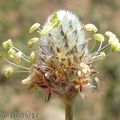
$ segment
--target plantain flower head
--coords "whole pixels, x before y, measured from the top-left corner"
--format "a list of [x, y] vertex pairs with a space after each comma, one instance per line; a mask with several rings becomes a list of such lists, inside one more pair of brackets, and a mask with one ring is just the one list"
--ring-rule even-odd
[[[97, 84], [99, 80], [97, 77], [97, 71], [95, 67], [96, 61], [105, 59], [106, 54], [103, 50], [108, 46], [110, 46], [112, 52], [116, 52], [120, 51], [120, 44], [118, 39], [115, 34], [109, 31], [108, 30], [105, 34], [108, 38], [108, 42], [107, 45], [103, 46], [105, 39], [104, 35], [98, 32], [98, 28], [93, 24], [89, 24], [83, 25], [77, 16], [71, 12], [63, 10], [60, 10], [50, 15], [44, 25], [42, 26], [38, 23], [33, 24], [28, 32], [31, 33], [37, 31], [39, 35], [39, 38], [35, 37], [29, 40], [28, 43], [29, 48], [33, 47], [38, 47], [37, 52], [38, 54], [34, 51], [28, 56], [15, 47], [14, 48], [13, 44], [11, 40], [3, 43], [3, 47], [8, 50], [8, 55], [13, 59], [17, 59], [18, 64], [17, 66], [26, 70], [31, 74], [26, 79], [22, 80], [22, 84], [34, 85], [48, 91], [48, 96], [47, 100], [49, 100], [52, 94], [56, 94], [63, 98], [74, 98], [78, 93], [84, 98], [85, 91], [92, 91], [97, 88]], [[99, 43], [99, 46], [97, 50], [94, 49], [94, 45], [90, 50], [89, 46], [89, 42], [92, 40]], [[21, 60], [24, 60], [30, 64], [30, 69], [20, 65]], [[86, 32], [92, 32], [90, 37], [86, 39]], [[36, 63], [36, 56], [40, 57], [39, 58]], [[8, 62], [14, 64], [6, 59], [4, 59]]]
[[[77, 16], [72, 13], [68, 11], [61, 10], [57, 12], [56, 12], [51, 15], [50, 16], [40, 31], [36, 31], [40, 34], [39, 53], [39, 60], [35, 67], [34, 75], [30, 76], [26, 79], [21, 82], [24, 84], [31, 84], [29, 83], [35, 84], [40, 87], [48, 90], [48, 95], [49, 97], [53, 93], [64, 97], [69, 96], [67, 97], [75, 96], [78, 92], [82, 97], [85, 89], [86, 90], [87, 89], [91, 91], [96, 88], [94, 84], [93, 85], [94, 78], [93, 78], [95, 71], [94, 67], [92, 65], [92, 56], [89, 52], [87, 42], [88, 42], [86, 39], [84, 29], [83, 31], [84, 26], [79, 20]], [[98, 29], [94, 26], [93, 25], [95, 33]], [[102, 42], [103, 40], [103, 35], [97, 37], [102, 37]]]

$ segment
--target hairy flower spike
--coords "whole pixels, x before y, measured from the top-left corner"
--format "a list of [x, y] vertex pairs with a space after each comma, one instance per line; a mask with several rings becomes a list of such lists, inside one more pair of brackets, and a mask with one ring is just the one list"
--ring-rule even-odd
[[[20, 68], [26, 70], [21, 72], [30, 72], [30, 76], [29, 76], [21, 82], [24, 84], [34, 85], [38, 87], [42, 88], [48, 91], [47, 101], [49, 100], [52, 94], [57, 94], [66, 101], [73, 100], [79, 92], [83, 99], [85, 91], [89, 91], [93, 92], [97, 87], [97, 71], [95, 67], [96, 62], [95, 61], [99, 62], [99, 60], [103, 60], [107, 55], [103, 50], [107, 47], [111, 47], [112, 51], [116, 52], [120, 51], [120, 43], [116, 35], [109, 31], [106, 32], [105, 35], [108, 36], [108, 43], [104, 46], [105, 37], [101, 34], [96, 32], [98, 31], [97, 27], [93, 24], [88, 24], [84, 25], [80, 22], [78, 17], [72, 13], [64, 10], [59, 11], [55, 12], [49, 16], [45, 24], [39, 28], [41, 24], [36, 23], [31, 26], [29, 33], [31, 33], [37, 30], [40, 36], [39, 38], [34, 37], [28, 41], [28, 45], [30, 48], [39, 45], [39, 52], [33, 51], [29, 57], [18, 49], [13, 46], [11, 39], [3, 43], [3, 47], [8, 50], [8, 54], [11, 58], [15, 58], [17, 64], [12, 62], [7, 59], [5, 59], [7, 62]], [[94, 50], [95, 43], [89, 51], [89, 42], [93, 39], [100, 42], [98, 48]], [[25, 67], [18, 64], [22, 59], [30, 63], [30, 68]], [[84, 30], [91, 32], [92, 38], [91, 40], [87, 40], [90, 38], [86, 38]], [[36, 61], [36, 57], [40, 57], [38, 61]], [[11, 72], [6, 73], [9, 75]], [[36, 53], [40, 53], [37, 56]]]
[[[40, 56], [39, 61], [35, 68], [35, 71], [33, 76], [27, 77], [30, 78], [23, 81], [21, 82], [25, 84], [25, 83], [34, 84], [44, 89], [44, 88], [49, 90], [48, 95], [49, 96], [53, 93], [66, 97], [66, 95], [71, 96], [75, 96], [78, 91], [83, 98], [84, 98], [84, 91], [86, 90], [93, 91], [96, 87], [94, 84], [93, 78], [95, 80], [96, 76], [94, 70], [95, 72], [94, 64], [93, 64], [95, 60], [100, 60], [104, 59], [106, 55], [102, 50], [106, 47], [102, 46], [105, 39], [103, 35], [98, 33], [94, 34], [94, 33], [98, 31], [98, 30], [96, 26], [92, 24], [88, 24], [84, 26], [83, 26], [79, 20], [75, 15], [68, 11], [60, 10], [62, 11], [55, 12], [49, 17], [47, 21], [43, 26], [43, 28], [39, 31], [38, 31], [40, 35], [40, 47], [39, 52]], [[92, 50], [89, 51], [88, 46], [88, 42], [85, 36], [83, 28], [88, 31], [93, 31], [93, 38], [98, 41], [100, 41], [100, 45], [95, 53], [91, 53]], [[31, 59], [34, 59], [34, 55], [35, 54], [31, 53]], [[109, 40], [109, 44], [111, 45], [113, 44], [111, 40]], [[107, 32], [106, 35], [110, 36], [110, 32]], [[120, 49], [116, 49], [117, 51]], [[108, 38], [111, 39], [110, 37]], [[94, 45], [93, 48], [94, 50]]]
[[[80, 22], [78, 17], [72, 13], [64, 10], [59, 11], [55, 12], [49, 16], [45, 24], [42, 26], [38, 23], [33, 24], [30, 28], [29, 33], [36, 31], [39, 33], [39, 38], [34, 37], [28, 41], [29, 48], [33, 47], [37, 47], [39, 44], [38, 51], [32, 51], [29, 57], [16, 47], [15, 47], [10, 39], [7, 41], [3, 42], [3, 47], [8, 50], [8, 55], [15, 60], [17, 64], [16, 64], [10, 60], [10, 61], [6, 58], [3, 59], [12, 65], [23, 69], [23, 71], [14, 71], [17, 72], [26, 72], [31, 73], [26, 79], [22, 80], [22, 84], [24, 84], [32, 86], [39, 87], [47, 91], [48, 93], [45, 100], [49, 101], [52, 95], [55, 94], [59, 96], [64, 102], [66, 107], [65, 109], [66, 113], [66, 120], [72, 120], [72, 111], [71, 107], [75, 98], [79, 94], [84, 100], [85, 96], [84, 92], [88, 91], [92, 92], [99, 87], [99, 80], [97, 77], [96, 63], [103, 59], [107, 56], [104, 49], [110, 46], [111, 50], [114, 52], [120, 51], [120, 43], [116, 35], [109, 31], [105, 32], [105, 36], [106, 35], [108, 39], [104, 44], [105, 38], [102, 34], [96, 32], [98, 31], [97, 27], [93, 24], [88, 24], [84, 25]], [[14, 70], [9, 66], [5, 73], [7, 77], [11, 76]], [[22, 65], [21, 59], [28, 63], [30, 66], [29, 68], [24, 66], [20, 65], [20, 62]], [[89, 41], [94, 40], [93, 46], [89, 49]], [[90, 33], [87, 39], [84, 30]], [[96, 41], [99, 41], [99, 45], [98, 48], [95, 47]], [[0, 59], [2, 56], [0, 53]], [[108, 42], [105, 46], [103, 45]], [[37, 59], [39, 56], [39, 60]]]

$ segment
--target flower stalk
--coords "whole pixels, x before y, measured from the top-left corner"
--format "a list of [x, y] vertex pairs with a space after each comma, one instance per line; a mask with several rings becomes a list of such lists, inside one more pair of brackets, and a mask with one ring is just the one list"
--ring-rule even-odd
[[68, 103], [64, 103], [65, 105], [65, 120], [73, 120], [73, 100], [72, 100]]

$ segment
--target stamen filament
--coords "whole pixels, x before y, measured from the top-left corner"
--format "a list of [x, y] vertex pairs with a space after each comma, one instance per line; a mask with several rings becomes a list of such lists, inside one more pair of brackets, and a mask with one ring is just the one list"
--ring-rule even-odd
[[[100, 45], [98, 49], [100, 49], [96, 51], [98, 52], [93, 53], [93, 57], [92, 60], [96, 59], [96, 58], [100, 56], [98, 55], [97, 54], [103, 50], [108, 47], [109, 43], [108, 44], [107, 43], [104, 47], [100, 48]], [[101, 46], [102, 46], [102, 45], [101, 44]], [[94, 54], [95, 54], [95, 55], [94, 56]], [[96, 55], [97, 55], [97, 56], [96, 57]], [[107, 54], [107, 56], [108, 56], [108, 55]]]
[[102, 46], [102, 43], [104, 42], [101, 42], [97, 51], [98, 52], [94, 52], [92, 55], [94, 60], [94, 56], [95, 58], [97, 54], [98, 55]]
[[22, 53], [25, 58], [28, 59], [30, 58], [22, 52], [22, 51], [15, 47], [13, 47], [14, 49]]
[[96, 42], [96, 40], [95, 40], [91, 49], [89, 52], [90, 53], [91, 53], [95, 46]]
[[102, 46], [103, 42], [101, 41], [98, 49], [95, 55], [97, 55], [99, 52]]
[[29, 72], [30, 74], [30, 71], [16, 71], [13, 73], [22, 73]]
[[23, 59], [29, 63], [30, 63], [30, 61], [24, 57], [22, 55], [22, 59]]
[[26, 69], [27, 70], [31, 70], [29, 68], [19, 65], [16, 64], [12, 62], [5, 58], [5, 61], [11, 64], [20, 68]]
[[99, 52], [105, 49], [109, 44], [110, 43], [107, 44], [99, 50]]

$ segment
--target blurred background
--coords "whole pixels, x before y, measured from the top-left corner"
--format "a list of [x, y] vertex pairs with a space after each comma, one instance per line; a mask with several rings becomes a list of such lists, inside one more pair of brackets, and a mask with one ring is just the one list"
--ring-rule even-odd
[[[27, 46], [27, 41], [36, 34], [29, 35], [28, 30], [31, 25], [36, 22], [43, 24], [49, 15], [54, 11], [62, 9], [69, 10], [77, 14], [80, 19], [83, 23], [93, 23], [101, 30], [99, 31], [103, 33], [108, 30], [113, 31], [120, 39], [120, 0], [0, 0], [0, 44], [9, 38], [13, 39], [15, 45], [27, 54], [29, 54], [29, 49], [25, 46]], [[0, 120], [27, 120], [19, 117], [16, 119], [9, 116], [1, 116], [2, 114], [11, 113], [19, 113], [17, 112], [26, 113], [31, 113], [35, 114], [39, 113], [37, 119], [33, 118], [32, 119], [32, 115], [29, 120], [64, 120], [64, 106], [58, 98], [52, 98], [47, 104], [44, 100], [45, 96], [42, 90], [29, 90], [28, 87], [22, 85], [21, 80], [28, 76], [25, 74], [15, 74], [12, 78], [6, 79], [1, 68], [0, 72]], [[79, 95], [76, 99], [74, 108], [75, 120], [120, 120], [120, 57], [119, 53], [108, 57], [102, 62], [98, 66], [98, 70], [102, 72], [99, 74], [100, 82], [100, 89], [95, 92], [96, 93], [91, 93], [86, 95], [86, 99], [84, 101]], [[0, 64], [0, 68], [4, 67], [4, 60]], [[0, 49], [1, 51], [2, 49], [1, 44]]]

